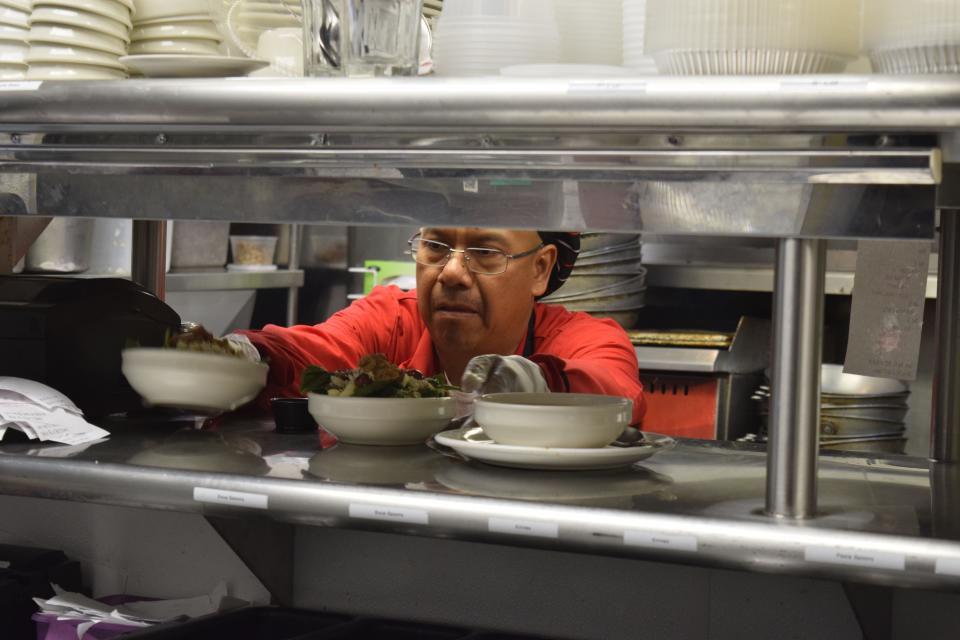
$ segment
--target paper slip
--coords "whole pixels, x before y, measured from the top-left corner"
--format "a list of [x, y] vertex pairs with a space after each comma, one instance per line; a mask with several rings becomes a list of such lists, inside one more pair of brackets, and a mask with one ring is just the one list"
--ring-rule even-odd
[[916, 379], [923, 322], [923, 312], [931, 246], [928, 241], [859, 241], [848, 344], [844, 372], [903, 380]]
[[32, 439], [57, 442], [69, 445], [78, 445], [107, 437], [110, 433], [89, 423], [83, 418], [61, 409], [51, 411], [27, 402], [8, 402], [0, 402], [0, 428], [19, 430]]
[[82, 415], [82, 411], [66, 396], [53, 388], [38, 382], [22, 378], [0, 376], [0, 404], [6, 400], [19, 401], [26, 400], [49, 410], [60, 408], [77, 415]]

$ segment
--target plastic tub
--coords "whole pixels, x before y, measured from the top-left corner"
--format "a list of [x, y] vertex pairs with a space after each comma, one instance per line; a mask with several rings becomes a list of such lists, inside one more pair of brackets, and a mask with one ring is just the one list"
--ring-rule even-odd
[[232, 257], [232, 264], [239, 265], [273, 265], [277, 241], [277, 236], [244, 236], [234, 235], [229, 237]]
[[171, 268], [204, 268], [223, 267], [227, 259], [229, 228], [230, 222], [204, 221], [174, 221], [173, 226], [172, 237]]

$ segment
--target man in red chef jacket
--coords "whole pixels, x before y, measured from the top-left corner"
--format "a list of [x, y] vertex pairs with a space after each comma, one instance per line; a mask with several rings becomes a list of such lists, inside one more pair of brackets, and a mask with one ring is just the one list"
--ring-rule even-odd
[[624, 330], [613, 321], [567, 311], [560, 305], [539, 303], [537, 299], [558, 289], [571, 271], [580, 247], [578, 234], [475, 228], [424, 228], [410, 240], [410, 254], [416, 262], [417, 292], [382, 285], [320, 325], [285, 328], [269, 324], [260, 331], [241, 331], [271, 365], [267, 387], [262, 397], [299, 396], [299, 375], [307, 365], [318, 364], [329, 370], [356, 367], [361, 356], [380, 352], [400, 367], [416, 369], [429, 376], [441, 373], [467, 391], [485, 392], [511, 390], [595, 393], [628, 397], [633, 400], [633, 423], [639, 425], [646, 410], [635, 352]]

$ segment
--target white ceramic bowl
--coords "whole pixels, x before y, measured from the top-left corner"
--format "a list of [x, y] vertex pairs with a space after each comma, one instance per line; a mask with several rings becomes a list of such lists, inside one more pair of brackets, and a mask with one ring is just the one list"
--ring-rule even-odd
[[321, 427], [332, 433], [342, 442], [350, 444], [381, 445], [406, 445], [422, 443], [432, 435], [444, 429], [455, 414], [455, 401], [451, 398], [375, 398], [341, 397], [310, 393], [308, 403], [309, 411]]
[[112, 19], [125, 25], [129, 28], [132, 26], [131, 11], [128, 6], [117, 0], [35, 0], [35, 7], [48, 6], [67, 8], [82, 11]]
[[632, 415], [632, 401], [622, 397], [588, 394], [560, 393], [499, 393], [482, 396], [475, 403], [475, 420], [489, 437], [500, 444], [553, 448], [595, 448], [605, 446], [617, 438], [630, 423]]
[[219, 56], [219, 42], [215, 40], [185, 39], [172, 39], [170, 40], [149, 40], [133, 41], [128, 48], [129, 55], [173, 54], [208, 56]]
[[0, 9], [0, 24], [22, 28], [28, 28], [30, 20], [30, 14], [19, 9], [3, 6]]
[[198, 8], [208, 12], [207, 3], [194, 0], [134, 0], [134, 21], [138, 23], [144, 21], [199, 13]]
[[221, 41], [222, 37], [218, 31], [214, 22], [210, 20], [203, 21], [163, 22], [160, 23], [143, 25], [138, 24], [131, 33], [131, 38], [136, 41], [143, 40], [185, 38], [194, 38]]
[[97, 32], [129, 42], [129, 28], [124, 24], [113, 19], [83, 11], [59, 7], [38, 7], [31, 13], [31, 25], [38, 24], [77, 27]]
[[149, 405], [167, 406], [208, 411], [227, 411], [235, 409], [254, 399], [266, 382], [268, 366], [231, 356], [160, 348], [133, 348], [122, 351], [122, 371], [131, 385]]
[[45, 62], [65, 62], [113, 68], [123, 71], [125, 67], [120, 64], [116, 54], [79, 47], [74, 47], [63, 45], [51, 45], [40, 43], [32, 43], [25, 59], [30, 63]]
[[0, 7], [9, 7], [24, 12], [29, 13], [32, 9], [30, 0], [0, 0]]
[[171, 16], [149, 19], [142, 19], [134, 12], [134, 26], [140, 26], [164, 24], [183, 22], [191, 22], [208, 21], [212, 19], [211, 14], [207, 12]]
[[0, 59], [8, 60], [12, 59], [13, 61], [22, 60], [26, 55], [29, 50], [30, 45], [22, 41], [16, 41], [0, 40]]
[[0, 62], [0, 79], [5, 80], [14, 80], [26, 78], [28, 67], [26, 64], [13, 63], [4, 63]]
[[32, 24], [27, 40], [32, 43], [56, 44], [80, 47], [111, 53], [118, 56], [126, 54], [126, 44], [123, 40], [91, 30], [73, 27], [45, 24]]
[[126, 71], [110, 67], [69, 63], [47, 62], [30, 63], [27, 75], [27, 79], [42, 80], [104, 80], [125, 79], [127, 75]]

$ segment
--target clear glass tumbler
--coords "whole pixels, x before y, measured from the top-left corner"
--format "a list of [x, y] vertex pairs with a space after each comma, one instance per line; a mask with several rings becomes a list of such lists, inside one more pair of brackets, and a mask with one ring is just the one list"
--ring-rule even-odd
[[347, 76], [417, 76], [419, 61], [419, 34], [421, 19], [422, 0], [339, 0], [339, 52], [341, 69]]
[[340, 51], [340, 0], [303, 0], [304, 60], [304, 76], [330, 76], [342, 74]]

